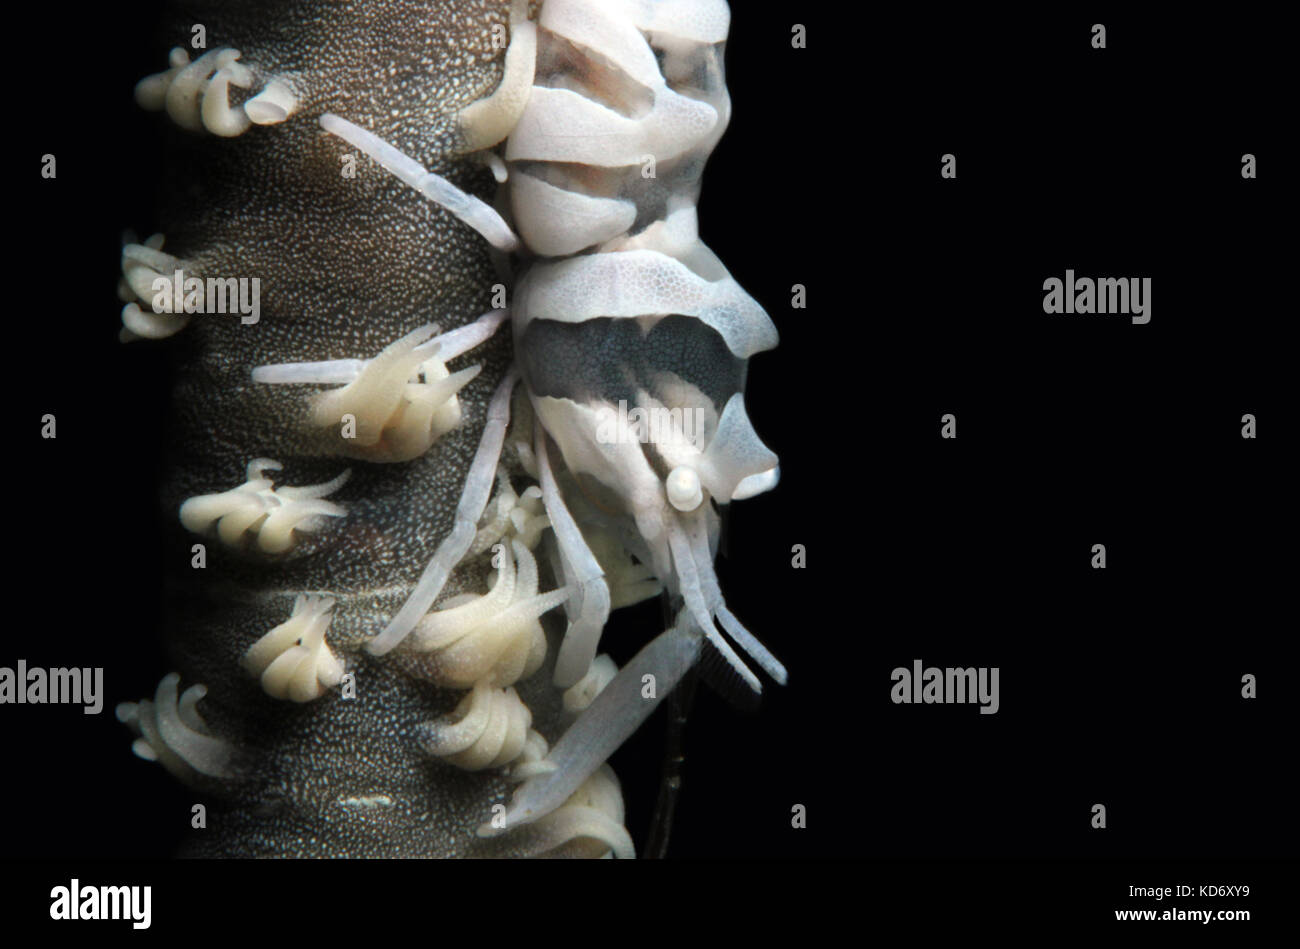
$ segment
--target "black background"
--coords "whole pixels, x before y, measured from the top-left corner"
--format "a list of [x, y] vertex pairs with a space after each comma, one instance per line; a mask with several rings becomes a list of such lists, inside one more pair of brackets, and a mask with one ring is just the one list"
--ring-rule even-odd
[[[739, 711], [701, 687], [686, 735], [687, 776], [670, 853], [674, 857], [1250, 857], [1295, 854], [1295, 617], [1282, 578], [1294, 576], [1294, 467], [1283, 462], [1295, 425], [1281, 398], [1293, 363], [1290, 232], [1295, 210], [1281, 138], [1295, 111], [1281, 84], [1283, 30], [1269, 19], [1187, 14], [1147, 21], [1099, 8], [1076, 14], [879, 13], [857, 5], [735, 5], [727, 58], [733, 122], [709, 164], [700, 205], [701, 235], [779, 326], [781, 347], [752, 361], [747, 404], [757, 429], [783, 460], [778, 491], [733, 506], [719, 574], [731, 608], [789, 667], [788, 687], [768, 686], [758, 712]], [[149, 694], [166, 670], [158, 626], [161, 575], [155, 493], [169, 402], [165, 357], [149, 344], [118, 345], [116, 285], [121, 230], [151, 233], [159, 119], [133, 107], [131, 86], [151, 70], [150, 16], [95, 4], [72, 24], [40, 10], [11, 52], [25, 65], [9, 147], [13, 283], [20, 299], [8, 325], [17, 437], [9, 457], [11, 615], [3, 664], [106, 666], [106, 711], [92, 718], [76, 707], [4, 707], [5, 856], [166, 856], [186, 829], [191, 796], [161, 770], [135, 759], [111, 706]], [[1151, 276], [1153, 320], [1043, 314], [1041, 282], [1070, 268], [1081, 276]], [[1002, 708], [892, 705], [890, 671], [920, 657], [927, 665], [1000, 667]], [[662, 712], [615, 756], [634, 838], [644, 843], [662, 751]], [[622, 662], [660, 627], [657, 604], [611, 623], [606, 642]], [[57, 414], [59, 439], [39, 439], [36, 418]], [[790, 48], [790, 22], [808, 25], [809, 49]], [[58, 155], [58, 180], [39, 179], [38, 157]], [[1106, 23], [1109, 49], [1090, 48], [1091, 23]], [[1259, 180], [1240, 178], [1242, 153], [1258, 156]], [[939, 438], [940, 415], [957, 415], [958, 439]], [[1241, 699], [1242, 674], [1259, 676], [1259, 699]], [[958, 179], [939, 178], [942, 153], [957, 155]], [[788, 307], [793, 283], [807, 285], [808, 309]], [[1092, 544], [1107, 545], [1108, 569], [1090, 569]], [[1258, 417], [1259, 438], [1240, 438], [1242, 414]], [[807, 545], [808, 568], [791, 569], [791, 545]], [[1092, 804], [1107, 805], [1107, 829], [1090, 828]], [[790, 828], [791, 805], [807, 806], [807, 829]]]

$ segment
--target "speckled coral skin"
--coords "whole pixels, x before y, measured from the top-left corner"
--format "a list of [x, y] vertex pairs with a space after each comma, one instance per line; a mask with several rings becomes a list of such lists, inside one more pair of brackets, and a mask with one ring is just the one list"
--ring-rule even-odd
[[[182, 850], [190, 856], [442, 856], [519, 854], [517, 839], [478, 840], [472, 833], [510, 793], [497, 773], [466, 773], [422, 754], [410, 736], [414, 725], [451, 709], [462, 695], [405, 676], [393, 658], [375, 659], [357, 647], [384, 626], [448, 529], [483, 423], [487, 399], [510, 363], [508, 332], [452, 363], [452, 370], [481, 361], [485, 370], [461, 394], [463, 424], [414, 462], [380, 465], [329, 455], [329, 435], [307, 425], [307, 400], [316, 387], [254, 385], [250, 370], [266, 363], [368, 357], [420, 324], [434, 319], [446, 330], [488, 311], [497, 268], [479, 237], [360, 155], [354, 179], [342, 177], [340, 156], [351, 150], [320, 130], [315, 118], [328, 109], [376, 132], [459, 185], [490, 200], [496, 185], [480, 164], [455, 157], [454, 111], [492, 90], [500, 74], [501, 51], [490, 46], [491, 27], [508, 19], [505, 0], [328, 3], [225, 0], [171, 5], [141, 74], [164, 67], [166, 48], [187, 43], [192, 23], [206, 26], [208, 47], [233, 46], [261, 78], [290, 74], [302, 101], [291, 121], [228, 139], [180, 131], [160, 116], [157, 131], [167, 155], [160, 219], [168, 251], [187, 261], [196, 274], [260, 278], [260, 321], [244, 326], [236, 315], [201, 315], [169, 342], [160, 344], [176, 361], [170, 458], [161, 493], [172, 592], [165, 622], [172, 658], [184, 681], [209, 685], [202, 712], [216, 734], [238, 742], [248, 764], [248, 780], [213, 784], [208, 826]], [[353, 478], [331, 498], [349, 510], [279, 559], [228, 550], [210, 540], [206, 570], [190, 569], [190, 547], [197, 538], [182, 531], [175, 514], [185, 497], [234, 487], [251, 457], [278, 458], [277, 484], [316, 484], [352, 467]], [[303, 707], [269, 698], [241, 668], [238, 657], [263, 634], [287, 618], [296, 592], [324, 592], [338, 599], [328, 640], [357, 678], [357, 699], [343, 701], [336, 690]], [[548, 666], [518, 687], [542, 733], [554, 738], [560, 696], [550, 687]], [[483, 556], [454, 572], [445, 594], [483, 589], [489, 561]]]

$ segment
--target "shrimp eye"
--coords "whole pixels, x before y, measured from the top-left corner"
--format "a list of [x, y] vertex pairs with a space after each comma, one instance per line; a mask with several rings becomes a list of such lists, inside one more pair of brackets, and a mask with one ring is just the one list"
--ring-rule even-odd
[[684, 466], [678, 466], [669, 473], [665, 482], [668, 499], [674, 508], [683, 512], [693, 511], [700, 505], [703, 499], [700, 478], [694, 469]]

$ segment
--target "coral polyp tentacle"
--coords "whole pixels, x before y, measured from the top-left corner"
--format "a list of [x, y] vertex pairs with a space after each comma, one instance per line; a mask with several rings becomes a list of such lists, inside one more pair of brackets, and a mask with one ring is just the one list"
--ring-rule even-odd
[[255, 459], [247, 465], [247, 482], [226, 492], [191, 497], [180, 508], [181, 523], [190, 531], [204, 535], [215, 524], [218, 537], [228, 546], [237, 548], [243, 545], [248, 534], [252, 534], [259, 549], [268, 554], [286, 553], [298, 542], [300, 534], [320, 530], [326, 518], [344, 517], [347, 512], [342, 505], [322, 499], [338, 490], [350, 476], [349, 469], [334, 479], [319, 485], [275, 488], [270, 479], [262, 477], [263, 471], [280, 468], [279, 463], [268, 459]]
[[115, 710], [118, 720], [128, 725], [139, 737], [132, 746], [137, 755], [147, 760], [157, 761], [176, 777], [189, 784], [197, 783], [202, 777], [231, 779], [240, 777], [242, 772], [235, 747], [225, 740], [215, 737], [196, 709], [197, 702], [207, 693], [204, 685], [193, 685], [178, 697], [179, 673], [168, 673], [159, 683], [153, 700], [144, 699], [137, 703], [120, 703]]
[[258, 125], [272, 125], [286, 121], [298, 108], [298, 98], [289, 82], [282, 79], [276, 79], [267, 83], [261, 92], [244, 103], [243, 109], [251, 122]]
[[[623, 824], [624, 812], [621, 790], [616, 776], [609, 764], [602, 764], [557, 807], [536, 821], [511, 831], [513, 840], [529, 856], [571, 856], [593, 858], [613, 856], [620, 859], [635, 858], [635, 846]], [[497, 831], [489, 825], [479, 828], [479, 836], [494, 836]]]
[[551, 525], [542, 500], [541, 488], [532, 485], [520, 493], [515, 492], [507, 471], [502, 468], [498, 472], [498, 492], [489, 507], [469, 552], [471, 556], [482, 553], [502, 539], [517, 539], [530, 550], [536, 549], [544, 530]]
[[465, 770], [472, 771], [505, 767], [519, 758], [524, 751], [531, 733], [532, 715], [513, 687], [499, 688], [479, 682], [462, 700], [451, 714], [416, 727], [416, 739], [427, 753]]
[[496, 310], [465, 327], [434, 338], [439, 328], [434, 324], [425, 324], [394, 342], [372, 359], [265, 365], [253, 370], [253, 381], [265, 384], [312, 383], [343, 383], [342, 388], [316, 394], [311, 401], [310, 419], [317, 427], [336, 428], [340, 434], [339, 449], [341, 454], [378, 462], [407, 462], [425, 453], [439, 438], [459, 425], [462, 412], [456, 394], [480, 373], [481, 365], [450, 373], [445, 363], [486, 340], [498, 328], [504, 317]]
[[508, 777], [512, 782], [521, 782], [533, 776], [548, 773], [554, 769], [554, 765], [546, 761], [549, 746], [544, 736], [535, 730], [530, 729], [523, 748], [509, 770]]
[[143, 78], [135, 87], [136, 102], [148, 111], [165, 111], [176, 124], [190, 131], [206, 131], [222, 137], [236, 137], [247, 131], [252, 124], [267, 125], [285, 121], [298, 109], [298, 99], [290, 83], [284, 79], [271, 79], [260, 92], [240, 106], [231, 106], [229, 89], [233, 86], [246, 90], [252, 88], [256, 81], [255, 71], [239, 61], [241, 54], [238, 50], [222, 47], [205, 52], [192, 62], [184, 49], [177, 47], [169, 55], [169, 70]]
[[240, 54], [235, 50], [225, 50], [217, 57], [217, 68], [202, 95], [200, 113], [203, 127], [221, 137], [233, 137], [241, 134], [249, 128], [251, 121], [242, 107], [231, 107], [229, 101], [229, 86], [248, 89], [254, 80], [252, 71], [237, 61]]
[[546, 638], [539, 619], [545, 612], [562, 604], [570, 594], [566, 588], [539, 595], [537, 566], [530, 550], [518, 539], [497, 547], [496, 557], [500, 565], [495, 585], [486, 594], [461, 597], [424, 617], [416, 626], [409, 641], [413, 650], [432, 654], [432, 677], [437, 683], [455, 688], [466, 688], [482, 682], [505, 687], [531, 675], [541, 666], [546, 654]]
[[189, 323], [191, 316], [187, 312], [175, 312], [173, 286], [177, 272], [185, 273], [186, 264], [172, 255], [163, 253], [164, 236], [160, 233], [153, 235], [142, 244], [128, 243], [123, 246], [121, 257], [122, 276], [118, 290], [125, 304], [121, 314], [122, 323], [121, 340], [126, 343], [136, 339], [161, 339], [176, 334]]
[[244, 655], [243, 662], [249, 672], [260, 677], [264, 690], [273, 697], [301, 703], [313, 700], [340, 682], [344, 669], [343, 663], [329, 650], [325, 637], [331, 622], [334, 598], [300, 595], [295, 600], [290, 618], [261, 637]]

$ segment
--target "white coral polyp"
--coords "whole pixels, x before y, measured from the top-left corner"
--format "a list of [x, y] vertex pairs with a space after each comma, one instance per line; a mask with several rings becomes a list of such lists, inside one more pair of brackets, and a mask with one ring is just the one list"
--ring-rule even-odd
[[145, 699], [137, 703], [120, 703], [115, 710], [116, 717], [131, 728], [138, 737], [133, 744], [133, 751], [142, 759], [159, 762], [178, 779], [193, 785], [201, 776], [216, 778], [232, 778], [237, 776], [234, 745], [214, 736], [197, 710], [197, 703], [207, 692], [205, 685], [193, 685], [178, 697], [177, 692], [180, 676], [171, 672], [161, 680], [152, 701]]
[[470, 555], [481, 554], [503, 539], [518, 539], [530, 550], [536, 550], [543, 531], [551, 525], [546, 514], [540, 487], [530, 486], [520, 494], [516, 492], [506, 471], [502, 468], [498, 472], [498, 493], [485, 512], [480, 528], [470, 549]]
[[429, 323], [396, 340], [373, 358], [262, 365], [253, 370], [252, 381], [264, 384], [310, 384], [342, 386], [313, 396], [309, 418], [316, 426], [336, 428], [340, 438], [339, 448], [342, 454], [377, 462], [402, 462], [417, 458], [460, 422], [461, 410], [456, 393], [477, 376], [482, 368], [479, 364], [451, 374], [444, 363], [488, 339], [505, 318], [505, 311], [494, 311], [472, 323], [431, 340], [439, 327]]
[[530, 551], [519, 539], [511, 539], [508, 549], [504, 542], [493, 549], [498, 571], [495, 583], [486, 594], [467, 594], [449, 599], [441, 609], [428, 613], [414, 628], [411, 641], [414, 651], [433, 654], [433, 679], [440, 684], [454, 688], [468, 688], [482, 682], [505, 687], [538, 671], [546, 655], [546, 640], [539, 616], [564, 602], [570, 594], [567, 588], [538, 594], [538, 566]]
[[254, 124], [267, 125], [285, 121], [298, 109], [298, 100], [291, 87], [284, 79], [273, 79], [256, 95], [240, 106], [231, 106], [228, 92], [232, 85], [242, 89], [251, 89], [255, 81], [254, 71], [239, 62], [240, 51], [228, 48], [220, 48], [205, 52], [192, 62], [184, 48], [176, 47], [169, 54], [169, 70], [143, 78], [135, 87], [135, 99], [141, 107], [150, 111], [165, 111], [176, 124], [191, 131], [207, 131], [222, 137], [233, 137], [243, 134]]
[[535, 752], [540, 735], [531, 730], [532, 714], [513, 688], [498, 688], [480, 682], [462, 700], [451, 714], [421, 725], [418, 729], [420, 743], [427, 752], [465, 770], [476, 771], [509, 765], [523, 754], [533, 736], [532, 747]]
[[123, 246], [121, 258], [122, 278], [119, 283], [118, 293], [125, 305], [121, 313], [123, 328], [119, 336], [123, 343], [139, 339], [161, 339], [176, 334], [190, 322], [191, 315], [186, 313], [156, 312], [152, 306], [157, 293], [154, 288], [154, 280], [164, 276], [170, 288], [177, 270], [184, 271], [184, 263], [177, 258], [162, 251], [165, 235], [158, 233], [148, 238], [143, 244], [130, 243]]
[[252, 123], [260, 125], [278, 124], [288, 119], [298, 107], [297, 98], [289, 84], [278, 79], [270, 81], [261, 92], [244, 103], [244, 110]]
[[343, 446], [347, 455], [383, 462], [409, 461], [425, 453], [440, 437], [459, 425], [461, 410], [456, 394], [478, 374], [482, 367], [476, 365], [452, 374], [437, 355], [437, 344], [420, 346], [438, 330], [432, 323], [400, 338], [366, 363], [354, 380], [341, 388], [318, 394], [312, 401], [312, 421], [317, 425], [343, 428], [345, 415], [355, 420], [355, 431], [344, 435]]
[[283, 466], [271, 459], [255, 459], [248, 464], [246, 483], [226, 492], [193, 497], [183, 503], [180, 510], [180, 521], [189, 531], [204, 534], [215, 524], [218, 538], [229, 547], [241, 547], [249, 533], [255, 537], [258, 548], [269, 554], [285, 553], [297, 543], [296, 532], [311, 532], [322, 528], [325, 517], [344, 517], [347, 510], [340, 505], [323, 499], [341, 487], [350, 475], [350, 468], [331, 481], [311, 486], [275, 488], [271, 480], [261, 476], [265, 470], [278, 470]]
[[290, 618], [261, 637], [245, 654], [243, 662], [250, 673], [260, 676], [263, 688], [271, 697], [302, 703], [314, 700], [341, 681], [344, 669], [343, 663], [333, 654], [326, 643], [325, 636], [332, 620], [331, 611], [335, 602], [333, 598], [305, 595], [298, 595], [295, 600]]
[[549, 773], [557, 769], [554, 764], [546, 760], [549, 750], [549, 744], [539, 732], [530, 729], [521, 752], [513, 763], [508, 775], [509, 781], [522, 782], [533, 776]]
[[[635, 847], [623, 823], [624, 807], [620, 785], [614, 772], [608, 764], [602, 764], [563, 804], [535, 822], [519, 826], [510, 832], [514, 847], [533, 857], [619, 858], [630, 859], [635, 858]], [[479, 837], [493, 836], [498, 832], [488, 824], [478, 829]]]

